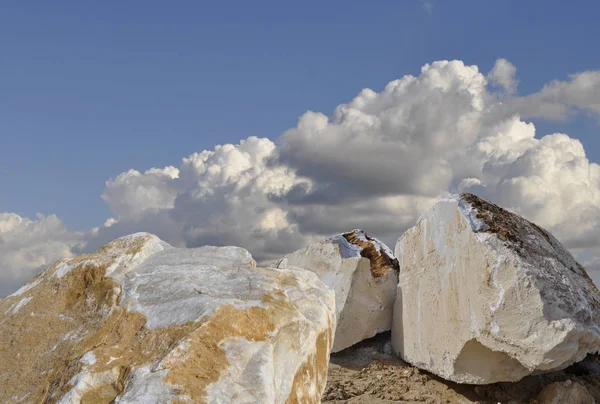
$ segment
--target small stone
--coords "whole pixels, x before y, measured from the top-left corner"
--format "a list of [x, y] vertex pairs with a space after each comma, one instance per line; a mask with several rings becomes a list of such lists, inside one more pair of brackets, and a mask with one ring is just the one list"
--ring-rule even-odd
[[487, 388], [484, 386], [476, 386], [474, 389], [475, 393], [479, 395], [479, 396], [483, 398], [487, 396]]
[[569, 403], [578, 404], [595, 404], [595, 401], [585, 386], [577, 382], [574, 383], [569, 380], [562, 382], [555, 382], [543, 388], [538, 395], [537, 400], [539, 404], [571, 404]]

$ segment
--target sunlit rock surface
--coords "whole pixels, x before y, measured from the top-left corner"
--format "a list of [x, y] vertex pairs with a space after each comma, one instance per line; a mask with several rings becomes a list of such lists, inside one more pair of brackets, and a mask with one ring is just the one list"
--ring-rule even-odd
[[318, 403], [325, 385], [328, 360], [335, 330], [334, 296], [312, 272], [257, 268], [248, 251], [237, 247], [204, 247], [192, 249], [176, 249], [147, 233], [140, 233], [115, 240], [95, 253], [61, 261], [49, 268], [15, 293], [0, 302], [0, 402], [121, 403], [187, 403], [191, 402], [224, 403]]
[[600, 349], [600, 302], [598, 290], [583, 269], [553, 236], [533, 223], [470, 194], [464, 194], [440, 201], [397, 241], [395, 252], [401, 266], [392, 331], [393, 347], [406, 361], [450, 380], [463, 383], [485, 384], [500, 381], [516, 381], [529, 374], [563, 368]]

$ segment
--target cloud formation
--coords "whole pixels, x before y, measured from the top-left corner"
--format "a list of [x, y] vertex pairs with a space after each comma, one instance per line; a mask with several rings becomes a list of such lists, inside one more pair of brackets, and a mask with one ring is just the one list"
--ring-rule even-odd
[[62, 258], [72, 256], [72, 252], [83, 240], [82, 234], [71, 231], [65, 226], [57, 216], [53, 215], [46, 216], [39, 214], [35, 220], [24, 218], [14, 213], [0, 213], [0, 298], [13, 292], [43, 268]]
[[272, 163], [277, 153], [277, 147], [270, 139], [251, 137], [236, 145], [228, 144], [216, 146], [214, 150], [195, 153], [182, 159], [179, 168], [151, 169], [142, 174], [132, 169], [107, 182], [103, 196], [117, 217], [90, 235], [88, 249], [97, 247], [121, 235], [136, 231], [150, 231], [173, 244], [182, 246], [215, 245], [242, 245], [252, 251], [257, 259], [266, 259], [278, 257], [288, 251], [291, 245], [304, 245], [311, 237], [302, 234], [297, 223], [289, 222], [287, 209], [277, 201], [300, 181], [289, 167]]
[[[177, 167], [152, 168], [144, 172], [129, 170], [106, 182], [102, 196], [116, 216], [85, 234], [86, 250], [93, 250], [116, 237], [137, 231], [150, 231], [174, 245], [185, 246], [238, 244], [250, 250], [259, 261], [275, 258], [324, 236], [359, 227], [393, 245], [397, 237], [440, 197], [449, 193], [470, 191], [503, 205], [546, 227], [594, 269], [600, 267], [600, 166], [588, 160], [581, 143], [565, 134], [536, 135], [535, 127], [523, 117], [565, 118], [578, 111], [600, 114], [600, 72], [584, 72], [572, 76], [566, 81], [554, 81], [535, 94], [517, 96], [516, 67], [502, 58], [487, 75], [460, 61], [441, 61], [425, 65], [418, 76], [408, 75], [391, 82], [380, 92], [365, 88], [350, 102], [339, 105], [331, 116], [309, 111], [299, 118], [297, 126], [283, 133], [275, 142], [251, 136], [236, 145], [226, 144], [184, 157]], [[19, 268], [39, 268], [41, 252], [11, 263], [9, 271], [23, 274], [22, 281], [31, 273]], [[56, 255], [69, 252], [77, 238], [66, 238]], [[16, 219], [7, 217], [0, 224], [0, 230], [13, 227]], [[13, 255], [29, 244], [13, 245]]]
[[495, 64], [492, 70], [488, 73], [487, 77], [490, 83], [497, 86], [501, 87], [505, 91], [510, 94], [512, 94], [516, 92], [518, 81], [516, 78], [516, 67], [507, 60], [502, 58], [496, 60]]
[[470, 145], [480, 136], [486, 108], [486, 80], [476, 66], [466, 66], [460, 61], [443, 61], [424, 66], [419, 77], [407, 76], [389, 83], [381, 93], [365, 88], [349, 103], [338, 106], [331, 118], [319, 113], [309, 112], [301, 117], [296, 128], [287, 131], [281, 138], [281, 161], [296, 169], [299, 175], [311, 178], [317, 184], [302, 195], [294, 194], [295, 202], [335, 202], [339, 199], [380, 195], [410, 195], [435, 196], [451, 186], [457, 159], [461, 159]]
[[545, 85], [541, 91], [527, 96], [513, 98], [504, 105], [497, 106], [497, 110], [506, 115], [517, 114], [526, 118], [542, 118], [560, 121], [567, 120], [579, 112], [584, 112], [600, 120], [600, 71], [587, 71], [570, 75], [567, 81], [555, 80]]
[[105, 183], [105, 187], [102, 198], [117, 215], [125, 217], [140, 218], [145, 214], [149, 212], [154, 212], [159, 210], [172, 208], [177, 192], [173, 185], [173, 180], [178, 178], [179, 172], [177, 168], [170, 166], [163, 169], [152, 168], [143, 173], [132, 169], [119, 175], [115, 178], [109, 180]]

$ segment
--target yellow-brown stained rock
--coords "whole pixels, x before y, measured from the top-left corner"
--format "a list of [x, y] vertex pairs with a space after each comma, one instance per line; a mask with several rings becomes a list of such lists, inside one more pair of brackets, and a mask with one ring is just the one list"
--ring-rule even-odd
[[318, 392], [324, 390], [327, 380], [327, 375], [329, 358], [329, 354], [332, 344], [332, 333], [329, 331], [320, 334], [317, 338], [315, 354], [310, 356], [297, 372], [295, 376], [291, 392], [285, 403], [286, 404], [317, 404], [321, 402], [320, 397], [312, 397], [306, 386], [313, 380], [316, 380]]
[[[178, 386], [182, 389], [182, 393], [191, 398], [193, 402], [201, 402], [206, 395], [206, 387], [210, 384], [218, 381], [224, 370], [228, 367], [228, 363], [225, 351], [218, 345], [226, 338], [243, 337], [250, 341], [263, 341], [274, 329], [274, 324], [272, 320], [274, 308], [254, 307], [244, 310], [229, 305], [220, 307], [207, 321], [188, 336], [190, 343], [190, 348], [186, 354], [185, 359], [173, 365], [164, 381], [170, 384]], [[174, 402], [186, 403], [182, 400]]]
[[[292, 272], [258, 268], [252, 270], [266, 276], [282, 289], [263, 296], [261, 305], [242, 309], [229, 305], [221, 305], [215, 312], [196, 321], [170, 325], [164, 328], [147, 328], [147, 318], [139, 312], [128, 310], [128, 302], [121, 302], [123, 286], [107, 275], [107, 270], [119, 259], [121, 267], [127, 259], [124, 255], [134, 257], [139, 253], [148, 237], [134, 237], [129, 239], [119, 239], [94, 253], [58, 263], [34, 279], [35, 286], [0, 302], [0, 331], [5, 338], [0, 339], [0, 400], [14, 400], [27, 396], [27, 402], [55, 403], [67, 394], [73, 394], [72, 378], [79, 374], [93, 375], [96, 386], [84, 386], [84, 391], [76, 391], [82, 403], [109, 403], [125, 391], [130, 371], [142, 366], [157, 365], [162, 370], [168, 370], [163, 380], [166, 386], [170, 385], [175, 395], [189, 398], [194, 402], [203, 402], [207, 396], [206, 387], [218, 381], [226, 372], [229, 365], [226, 354], [220, 344], [230, 338], [242, 337], [249, 341], [275, 340], [278, 330], [296, 326], [296, 322], [306, 327], [305, 319], [283, 291], [289, 288], [300, 289], [305, 287]], [[319, 360], [327, 362], [332, 339], [329, 335], [328, 345], [313, 356]], [[323, 292], [331, 300], [322, 307], [333, 306], [333, 295], [323, 287]], [[181, 350], [182, 355], [173, 354], [180, 343], [186, 347]], [[330, 335], [334, 326], [333, 311], [330, 311]], [[325, 383], [318, 381], [317, 398]], [[89, 360], [81, 360], [85, 353], [93, 353]], [[310, 359], [303, 367], [310, 366], [316, 359]]]
[[[270, 337], [275, 330], [278, 319], [289, 317], [295, 309], [281, 292], [263, 296], [264, 307], [257, 306], [246, 309], [240, 309], [230, 305], [222, 306], [199, 327], [187, 336], [190, 348], [187, 352], [185, 358], [172, 365], [166, 364], [170, 370], [164, 381], [172, 385], [180, 386], [182, 393], [191, 398], [193, 402], [201, 403], [206, 396], [206, 387], [218, 381], [229, 365], [225, 352], [219, 345], [228, 338], [242, 337], [249, 341], [263, 341]], [[317, 373], [323, 381], [319, 385], [319, 392], [324, 388], [327, 370], [327, 364], [331, 347], [331, 328], [328, 335], [318, 337], [317, 346], [317, 354], [298, 371], [297, 378], [309, 369], [312, 371], [317, 359], [320, 367]], [[296, 384], [296, 378], [291, 392], [296, 388], [300, 388], [301, 378]], [[282, 276], [282, 281], [291, 281], [291, 276]], [[189, 401], [181, 400], [173, 403], [186, 403]]]
[[[33, 402], [56, 402], [70, 387], [69, 380], [81, 370], [82, 364], [78, 359], [85, 353], [104, 343], [114, 327], [126, 327], [132, 332], [138, 332], [146, 321], [140, 313], [128, 313], [122, 308], [113, 306], [119, 301], [120, 285], [112, 279], [105, 276], [106, 269], [113, 263], [115, 257], [124, 251], [133, 256], [143, 245], [148, 237], [139, 237], [126, 244], [121, 238], [92, 254], [79, 256], [66, 262], [75, 267], [61, 278], [53, 276], [60, 262], [30, 281], [39, 283], [35, 288], [20, 295], [10, 296], [0, 302], [0, 333], [4, 336], [0, 340], [0, 397], [22, 397], [28, 394], [27, 399]], [[13, 314], [14, 308], [21, 299], [31, 299]], [[106, 252], [116, 248], [114, 257]], [[95, 260], [103, 265], [95, 265]]]

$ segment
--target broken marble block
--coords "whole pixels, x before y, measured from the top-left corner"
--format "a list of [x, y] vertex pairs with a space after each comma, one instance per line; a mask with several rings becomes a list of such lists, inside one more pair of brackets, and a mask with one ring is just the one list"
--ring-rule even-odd
[[471, 194], [464, 194], [441, 200], [398, 240], [395, 251], [401, 269], [393, 320], [392, 339], [394, 350], [410, 363], [452, 381], [463, 383], [485, 384], [503, 381], [516, 381], [527, 375], [561, 369], [600, 349], [600, 298], [598, 290], [584, 269], [552, 235], [537, 225]]
[[277, 266], [281, 268], [302, 268], [314, 272], [330, 288], [335, 292], [335, 298], [337, 325], [332, 352], [337, 352], [382, 332], [390, 330], [392, 322], [392, 313], [398, 279], [396, 258], [388, 247], [377, 239], [370, 237], [360, 229], [332, 237], [285, 256]]
[[237, 247], [204, 247], [178, 250], [147, 233], [139, 233], [115, 240], [94, 253], [58, 262], [0, 303], [0, 402], [107, 403], [319, 403], [326, 381], [328, 360], [335, 330], [334, 295], [312, 272], [258, 268], [248, 251]]

